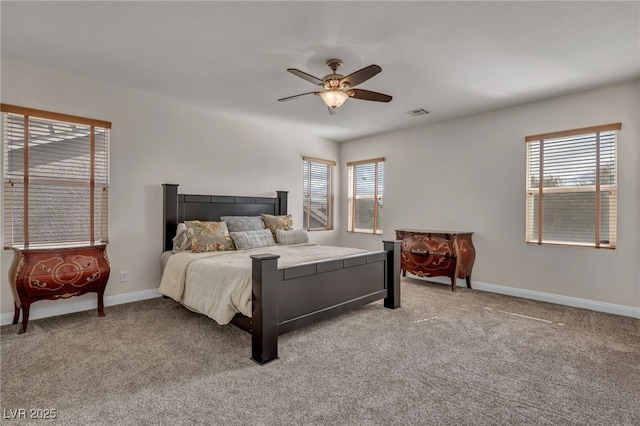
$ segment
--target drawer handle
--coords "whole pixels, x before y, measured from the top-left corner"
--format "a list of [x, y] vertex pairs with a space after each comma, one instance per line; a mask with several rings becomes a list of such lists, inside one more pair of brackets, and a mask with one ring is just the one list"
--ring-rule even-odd
[[408, 251], [412, 254], [429, 255], [429, 252], [425, 250], [411, 249]]
[[456, 257], [449, 253], [443, 252], [434, 252], [424, 251], [414, 250], [410, 250], [410, 253], [413, 254], [428, 256], [436, 256], [448, 258], [453, 258]]
[[31, 283], [37, 287], [41, 288], [45, 288], [47, 286], [46, 282], [43, 283], [36, 279], [32, 280]]
[[453, 256], [449, 253], [443, 252], [433, 252], [430, 254], [437, 256], [447, 257], [451, 257]]

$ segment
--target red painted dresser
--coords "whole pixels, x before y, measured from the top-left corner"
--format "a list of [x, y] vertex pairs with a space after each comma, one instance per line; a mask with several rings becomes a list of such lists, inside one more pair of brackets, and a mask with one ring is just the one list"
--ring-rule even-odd
[[472, 240], [472, 232], [424, 230], [418, 229], [398, 229], [396, 233], [396, 239], [401, 240], [401, 265], [402, 275], [406, 277], [406, 272], [422, 277], [447, 276], [451, 279], [451, 290], [456, 291], [456, 277], [466, 280], [467, 286], [471, 289], [471, 273], [475, 257], [475, 250]]
[[15, 250], [15, 255], [9, 274], [9, 278], [13, 285], [15, 306], [13, 324], [17, 324], [20, 312], [22, 309], [22, 332], [26, 332], [28, 323], [30, 306], [33, 302], [44, 299], [56, 300], [62, 298], [68, 298], [91, 292], [97, 292], [98, 315], [104, 316], [104, 307], [103, 296], [110, 272], [110, 267], [105, 245], [96, 245], [80, 247], [47, 249], [35, 249]]

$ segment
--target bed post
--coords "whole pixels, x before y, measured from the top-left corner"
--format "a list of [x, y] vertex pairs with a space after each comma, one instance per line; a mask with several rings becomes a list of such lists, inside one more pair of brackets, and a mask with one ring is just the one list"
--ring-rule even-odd
[[168, 184], [162, 184], [163, 188], [163, 251], [172, 250], [172, 241], [178, 222], [178, 184]]
[[384, 248], [387, 252], [386, 263], [386, 278], [388, 293], [387, 297], [384, 300], [384, 306], [387, 308], [394, 309], [401, 306], [400, 281], [400, 263], [401, 241], [397, 240], [393, 241], [383, 241]]
[[252, 359], [261, 365], [278, 358], [277, 349], [278, 328], [277, 275], [277, 261], [279, 255], [267, 254], [251, 255], [252, 263]]
[[277, 191], [277, 197], [279, 205], [278, 208], [276, 215], [283, 215], [287, 214], [288, 202], [288, 191]]

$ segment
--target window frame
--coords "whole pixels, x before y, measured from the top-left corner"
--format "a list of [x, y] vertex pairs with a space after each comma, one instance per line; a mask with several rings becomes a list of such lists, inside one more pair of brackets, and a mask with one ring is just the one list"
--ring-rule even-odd
[[[303, 161], [303, 228], [309, 231], [322, 231], [334, 229], [334, 194], [333, 187], [334, 169], [337, 163], [333, 161], [304, 156]], [[327, 213], [326, 221], [324, 227], [311, 228], [311, 214], [312, 198], [317, 198], [322, 197], [326, 199]], [[324, 184], [326, 191], [325, 195], [319, 196], [318, 193], [313, 191], [314, 187], [311, 180], [312, 174], [312, 165], [326, 166], [327, 174]], [[309, 171], [308, 176], [305, 170], [306, 165]], [[305, 183], [307, 189], [305, 192]]]
[[[380, 229], [377, 228], [379, 215], [382, 213], [383, 208], [378, 201], [382, 201], [384, 198], [383, 194], [384, 180], [384, 167], [385, 157], [355, 161], [347, 163], [348, 185], [348, 211], [347, 232], [377, 235], [383, 235], [383, 227], [381, 223]], [[358, 196], [357, 191], [357, 180], [355, 177], [357, 170], [357, 166], [368, 165], [373, 164], [375, 168], [374, 177], [374, 192], [373, 196], [365, 195]], [[357, 208], [357, 200], [362, 197], [370, 197], [377, 201], [373, 203], [373, 210], [372, 229], [364, 229], [356, 227]], [[382, 188], [380, 188], [380, 178], [382, 178]], [[382, 171], [379, 169], [382, 164]]]
[[[525, 238], [526, 244], [598, 248], [615, 249], [617, 233], [617, 182], [618, 178], [617, 167], [617, 131], [621, 129], [621, 122], [608, 124], [540, 134], [525, 137], [526, 147], [526, 174], [525, 191], [526, 197]], [[594, 192], [594, 242], [574, 241], [562, 241], [550, 239], [545, 240], [544, 223], [544, 194], [580, 193], [581, 192]], [[557, 142], [557, 139], [587, 137], [595, 134], [595, 152], [591, 158], [595, 161], [594, 183], [563, 187], [559, 186], [545, 186], [545, 175], [544, 170], [545, 158], [545, 141]], [[613, 132], [613, 183], [605, 184], [601, 182], [601, 173], [602, 165], [600, 161], [601, 137], [602, 132]], [[607, 243], [602, 242], [600, 223], [602, 218], [601, 209], [601, 195], [605, 192], [609, 194], [608, 217], [610, 222]], [[531, 157], [531, 143], [539, 143], [537, 166], [537, 186], [533, 185], [532, 179], [535, 165]], [[579, 144], [578, 140], [568, 142]], [[533, 231], [537, 225], [537, 234]], [[536, 195], [538, 201], [536, 206], [535, 199]], [[585, 144], [591, 142], [587, 138]], [[613, 218], [609, 215], [613, 210]]]
[[[3, 175], [3, 224], [4, 234], [3, 249], [52, 248], [60, 248], [74, 246], [106, 245], [108, 241], [108, 210], [109, 164], [110, 158], [109, 151], [111, 122], [1, 103], [0, 108], [3, 120], [3, 160], [4, 164]], [[29, 130], [31, 119], [50, 121], [63, 126], [83, 126], [90, 130], [86, 136], [89, 141], [88, 165], [80, 169], [89, 175], [86, 179], [81, 178], [73, 180], [63, 177], [58, 179], [49, 177], [30, 178], [32, 167], [29, 161], [30, 141], [31, 136]], [[75, 240], [43, 242], [34, 242], [30, 237], [29, 214], [30, 186], [37, 185], [44, 188], [59, 186], [88, 187], [87, 202], [88, 206], [86, 240]], [[10, 146], [8, 123], [10, 114], [24, 120], [22, 139], [18, 139], [22, 145], [24, 161], [21, 177], [12, 175], [8, 169]], [[12, 200], [14, 187], [17, 183], [23, 185], [23, 202], [15, 205]], [[14, 223], [14, 210], [22, 215], [22, 220], [18, 221], [21, 226]], [[101, 155], [96, 147], [99, 142], [105, 148]], [[100, 223], [99, 234], [96, 239], [96, 223]], [[96, 179], [99, 169], [102, 174], [100, 179]], [[96, 189], [100, 190], [100, 196], [96, 196]], [[102, 140], [97, 140], [98, 133], [102, 136]], [[16, 233], [16, 229], [23, 231], [20, 235]], [[53, 226], [60, 224], [53, 221]], [[96, 212], [96, 204], [100, 206]]]

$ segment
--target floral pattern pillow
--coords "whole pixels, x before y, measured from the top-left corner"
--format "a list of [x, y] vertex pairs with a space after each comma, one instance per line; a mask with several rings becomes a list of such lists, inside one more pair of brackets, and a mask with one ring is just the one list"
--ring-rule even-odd
[[191, 241], [191, 251], [195, 253], [201, 252], [220, 251], [235, 250], [234, 245], [225, 222], [212, 222], [195, 220], [185, 222], [187, 229], [187, 234]]
[[265, 225], [265, 227], [271, 231], [274, 239], [277, 241], [276, 234], [276, 229], [287, 230], [293, 230], [293, 219], [291, 214], [275, 216], [276, 215], [261, 214], [261, 217]]

